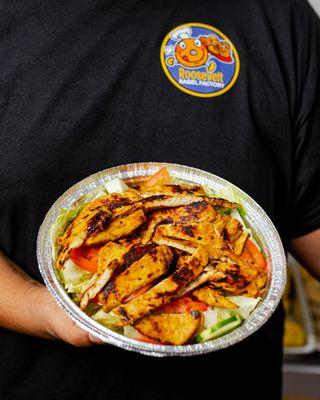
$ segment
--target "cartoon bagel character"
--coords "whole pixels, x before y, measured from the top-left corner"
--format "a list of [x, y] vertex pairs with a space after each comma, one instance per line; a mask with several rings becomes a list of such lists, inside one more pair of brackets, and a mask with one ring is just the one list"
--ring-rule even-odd
[[208, 52], [206, 48], [199, 39], [187, 38], [179, 41], [175, 49], [175, 55], [177, 59], [180, 64], [190, 68], [202, 66], [207, 63], [208, 57]]
[[231, 50], [230, 44], [226, 41], [220, 42], [216, 36], [193, 38], [192, 35], [192, 29], [189, 27], [183, 27], [173, 32], [170, 38], [177, 43], [173, 45], [166, 46], [165, 53], [167, 56], [166, 63], [171, 67], [178, 63], [183, 66], [190, 68], [197, 68], [206, 65], [208, 71], [213, 71], [216, 67], [216, 63], [210, 60], [211, 55], [212, 56], [224, 62], [231, 62], [233, 61], [230, 54]]
[[208, 53], [207, 49], [203, 43], [199, 39], [191, 37], [192, 31], [190, 27], [186, 27], [175, 30], [172, 34], [170, 38], [174, 41], [178, 43], [174, 46], [168, 46], [166, 53], [176, 56], [174, 57], [168, 57], [167, 60], [168, 65], [172, 66], [176, 61], [182, 65], [191, 68], [195, 68], [200, 66], [205, 65], [208, 59]]

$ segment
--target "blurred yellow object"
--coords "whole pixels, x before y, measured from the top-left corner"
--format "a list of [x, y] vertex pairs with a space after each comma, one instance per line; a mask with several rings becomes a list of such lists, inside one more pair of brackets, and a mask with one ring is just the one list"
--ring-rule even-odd
[[291, 308], [291, 304], [290, 293], [292, 285], [291, 280], [292, 279], [291, 275], [290, 270], [288, 270], [287, 281], [284, 292], [282, 300], [283, 302], [283, 304], [286, 314], [289, 314]]
[[301, 273], [302, 275], [307, 296], [313, 317], [318, 339], [320, 342], [320, 282], [311, 276], [305, 269], [301, 268]]
[[291, 307], [291, 303], [289, 298], [283, 297], [283, 304], [286, 314], [288, 314]]
[[305, 334], [303, 329], [301, 325], [294, 321], [286, 319], [285, 323], [284, 342], [284, 346], [287, 347], [299, 346], [303, 346], [305, 342]]
[[302, 268], [302, 275], [305, 283], [306, 291], [310, 301], [316, 303], [320, 306], [320, 282], [318, 281], [314, 278], [308, 273], [304, 270]]

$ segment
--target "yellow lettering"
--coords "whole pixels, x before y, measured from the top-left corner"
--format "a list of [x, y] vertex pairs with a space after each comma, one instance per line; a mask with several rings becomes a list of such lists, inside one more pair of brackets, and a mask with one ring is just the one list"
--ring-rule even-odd
[[184, 79], [185, 77], [185, 70], [184, 69], [180, 67], [179, 70], [179, 78]]
[[205, 72], [197, 71], [187, 70], [183, 68], [179, 67], [179, 78], [182, 79], [189, 79], [205, 81], [209, 81], [223, 83], [224, 81], [224, 76], [222, 72], [213, 72], [215, 73], [209, 72]]

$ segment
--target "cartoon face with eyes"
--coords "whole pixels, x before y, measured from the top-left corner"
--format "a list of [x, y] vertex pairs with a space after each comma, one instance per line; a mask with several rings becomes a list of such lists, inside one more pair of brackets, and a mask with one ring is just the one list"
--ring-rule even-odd
[[178, 43], [175, 48], [175, 54], [176, 58], [180, 64], [190, 68], [198, 67], [203, 65], [207, 63], [208, 57], [208, 53], [207, 49], [202, 42], [198, 39], [189, 38], [185, 38]]

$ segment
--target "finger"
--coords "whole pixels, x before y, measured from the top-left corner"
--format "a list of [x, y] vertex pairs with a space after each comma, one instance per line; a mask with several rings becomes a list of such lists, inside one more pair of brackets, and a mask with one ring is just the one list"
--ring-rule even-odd
[[98, 338], [90, 334], [88, 334], [88, 337], [91, 343], [96, 345], [103, 344], [104, 342]]

